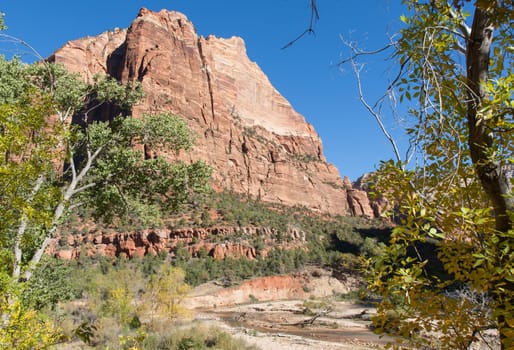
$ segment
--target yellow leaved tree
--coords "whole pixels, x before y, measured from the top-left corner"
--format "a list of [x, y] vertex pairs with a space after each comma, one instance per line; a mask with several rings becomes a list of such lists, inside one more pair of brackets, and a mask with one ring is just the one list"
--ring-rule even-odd
[[171, 266], [163, 265], [160, 272], [152, 275], [148, 284], [147, 284], [145, 293], [143, 296], [143, 309], [150, 318], [151, 321], [161, 318], [174, 320], [183, 317], [189, 317], [190, 313], [186, 308], [180, 305], [190, 290], [190, 286], [185, 281], [185, 272], [180, 268]]
[[396, 160], [383, 163], [373, 180], [375, 195], [388, 197], [392, 205], [389, 213], [395, 224], [386, 253], [370, 262], [369, 287], [382, 296], [375, 322], [377, 331], [398, 335], [398, 340], [420, 348], [451, 349], [468, 349], [473, 342], [484, 338], [487, 330], [497, 330], [502, 349], [512, 349], [514, 344], [514, 198], [512, 193], [514, 166], [514, 22], [514, 3], [509, 0], [489, 1], [481, 0], [429, 1], [403, 0], [408, 14], [401, 17], [404, 27], [386, 48], [375, 52], [386, 52], [397, 64], [398, 69], [383, 98], [375, 105], [366, 103], [363, 94], [360, 60], [366, 53], [349, 44], [353, 54], [346, 62], [352, 63], [358, 79], [361, 99], [383, 128], [385, 115], [382, 102], [396, 104], [395, 113], [403, 113], [411, 151], [403, 160], [394, 141], [384, 129], [394, 148]]

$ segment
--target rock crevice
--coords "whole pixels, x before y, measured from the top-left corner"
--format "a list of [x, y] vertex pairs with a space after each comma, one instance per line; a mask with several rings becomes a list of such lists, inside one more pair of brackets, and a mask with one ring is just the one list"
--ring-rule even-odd
[[199, 55], [200, 55], [202, 67], [202, 71], [205, 73], [208, 89], [208, 91], [210, 99], [210, 107], [212, 119], [214, 122], [215, 118], [214, 98], [214, 94], [212, 84], [208, 63], [203, 52], [202, 43], [202, 38], [198, 38], [197, 42]]

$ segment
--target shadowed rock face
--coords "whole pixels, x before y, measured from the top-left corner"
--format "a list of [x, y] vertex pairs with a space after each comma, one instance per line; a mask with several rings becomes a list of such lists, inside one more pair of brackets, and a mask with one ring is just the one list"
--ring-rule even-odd
[[[259, 67], [247, 57], [244, 41], [237, 37], [226, 39], [198, 36], [192, 23], [182, 14], [170, 11], [152, 12], [143, 8], [128, 30], [119, 30], [69, 42], [51, 56], [49, 60], [60, 63], [89, 81], [97, 73], [108, 74], [123, 82], [137, 80], [142, 83], [145, 93], [144, 101], [135, 107], [132, 112], [135, 117], [142, 117], [143, 113], [170, 112], [184, 118], [196, 135], [196, 143], [193, 152], [179, 156], [190, 161], [202, 159], [214, 168], [214, 186], [248, 194], [266, 201], [292, 205], [301, 205], [318, 211], [345, 215], [350, 214], [346, 190], [336, 168], [324, 159], [321, 140], [313, 128], [271, 84]], [[152, 150], [161, 156], [169, 156], [165, 150]], [[104, 110], [104, 114], [95, 118], [110, 118]]]

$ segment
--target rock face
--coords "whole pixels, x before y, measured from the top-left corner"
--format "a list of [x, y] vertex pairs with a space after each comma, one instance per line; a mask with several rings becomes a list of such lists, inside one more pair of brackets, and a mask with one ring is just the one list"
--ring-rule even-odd
[[[243, 258], [254, 259], [258, 257], [266, 258], [270, 249], [279, 247], [284, 249], [305, 248], [305, 233], [296, 229], [290, 228], [282, 239], [278, 239], [280, 232], [273, 228], [252, 226], [246, 227], [234, 227], [187, 228], [177, 228], [150, 229], [133, 232], [100, 232], [95, 230], [84, 234], [67, 235], [54, 240], [47, 250], [49, 255], [68, 260], [77, 259], [82, 254], [89, 256], [107, 256], [142, 257], [148, 254], [170, 253], [175, 254], [179, 246], [186, 247], [190, 255], [194, 257], [204, 254], [221, 260], [225, 258]], [[253, 241], [256, 237], [262, 241], [262, 247], [256, 248]], [[240, 240], [234, 240], [234, 236], [239, 236]], [[60, 240], [61, 246], [57, 245]]]
[[388, 198], [381, 197], [371, 200], [368, 194], [371, 190], [371, 186], [373, 182], [373, 174], [369, 173], [365, 173], [352, 184], [346, 176], [344, 180], [345, 186], [348, 186], [348, 199], [351, 211], [354, 216], [381, 217], [383, 213], [391, 209], [391, 203], [386, 199]]
[[350, 211], [353, 216], [359, 216], [374, 217], [374, 211], [371, 204], [366, 191], [357, 187], [355, 189], [348, 177], [345, 177], [343, 182], [347, 190], [347, 198]]
[[[136, 80], [142, 83], [145, 93], [144, 101], [132, 110], [134, 117], [143, 117], [143, 113], [171, 112], [185, 119], [196, 135], [196, 146], [190, 154], [181, 156], [186, 160], [204, 160], [214, 169], [214, 186], [248, 194], [264, 201], [303, 206], [323, 212], [346, 215], [350, 214], [347, 192], [336, 168], [324, 159], [321, 140], [313, 128], [271, 84], [259, 67], [247, 57], [245, 43], [238, 37], [223, 39], [212, 36], [205, 38], [198, 35], [193, 25], [183, 14], [169, 11], [152, 12], [143, 8], [128, 30], [119, 30], [69, 42], [51, 56], [48, 60], [60, 63], [88, 80], [98, 73], [108, 74], [125, 83]], [[152, 150], [164, 155], [166, 150]], [[356, 214], [369, 215], [368, 211]]]

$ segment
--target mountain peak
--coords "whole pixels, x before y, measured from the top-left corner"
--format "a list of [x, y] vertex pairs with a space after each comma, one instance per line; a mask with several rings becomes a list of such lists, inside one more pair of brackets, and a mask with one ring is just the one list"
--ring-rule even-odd
[[[65, 65], [69, 70], [79, 73], [85, 79], [90, 79], [97, 73], [108, 74], [122, 82], [140, 81], [145, 92], [144, 101], [132, 110], [134, 117], [142, 117], [144, 113], [170, 112], [184, 118], [197, 136], [195, 149], [183, 158], [190, 160], [204, 159], [214, 169], [214, 188], [222, 188], [249, 195], [264, 201], [303, 206], [319, 211], [345, 215], [350, 213], [347, 191], [336, 168], [325, 161], [320, 138], [314, 129], [273, 86], [257, 64], [248, 58], [244, 41], [238, 37], [223, 39], [211, 35], [205, 38], [198, 35], [192, 23], [181, 13], [163, 10], [156, 13], [143, 7], [129, 29], [103, 33], [98, 36], [71, 41], [52, 55], [51, 60]], [[167, 150], [153, 150], [165, 156]]]

